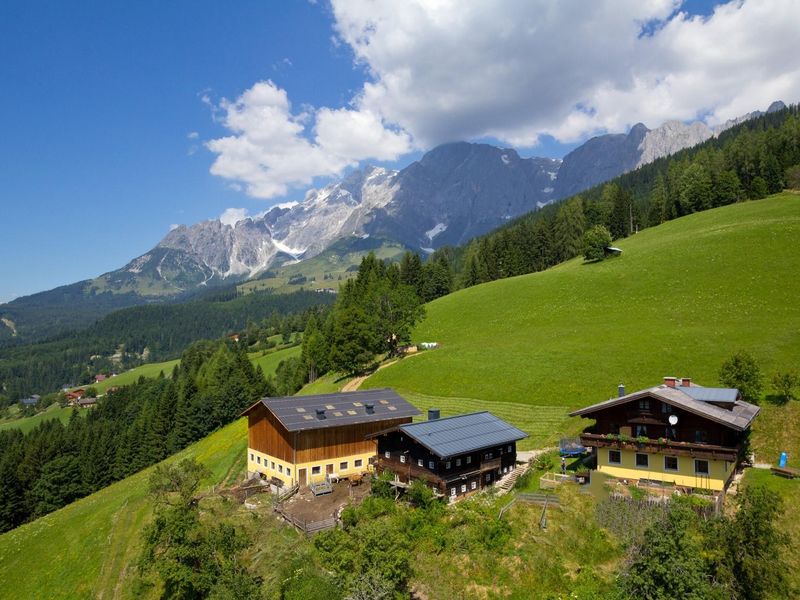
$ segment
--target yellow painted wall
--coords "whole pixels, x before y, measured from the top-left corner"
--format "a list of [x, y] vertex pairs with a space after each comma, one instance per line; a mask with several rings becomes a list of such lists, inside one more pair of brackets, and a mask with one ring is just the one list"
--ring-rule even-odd
[[[299, 464], [293, 464], [257, 451], [249, 447], [247, 451], [248, 467], [248, 473], [262, 473], [268, 478], [275, 477], [283, 481], [288, 487], [299, 481], [299, 469], [307, 468], [307, 483], [322, 482], [325, 478], [327, 464], [333, 464], [333, 473], [340, 477], [345, 477], [350, 475], [368, 472], [370, 468], [369, 459], [375, 456], [374, 452], [341, 457]], [[321, 468], [319, 474], [311, 474], [314, 466]], [[360, 467], [355, 467], [355, 461], [360, 459], [362, 462]], [[347, 469], [341, 469], [340, 463], [347, 462]]]
[[726, 483], [735, 469], [735, 463], [719, 460], [708, 460], [709, 466], [709, 475], [700, 475], [695, 473], [694, 457], [678, 456], [678, 471], [668, 471], [664, 469], [664, 456], [670, 454], [652, 453], [644, 453], [649, 455], [649, 467], [636, 467], [635, 458], [636, 451], [630, 450], [620, 450], [621, 458], [621, 464], [609, 464], [609, 447], [597, 448], [598, 470], [610, 476], [622, 479], [646, 479], [669, 482], [681, 486], [713, 490], [718, 491], [724, 489]]

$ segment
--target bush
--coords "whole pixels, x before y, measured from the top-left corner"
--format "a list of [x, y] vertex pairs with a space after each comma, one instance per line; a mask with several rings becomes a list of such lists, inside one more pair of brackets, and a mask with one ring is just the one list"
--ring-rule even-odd
[[601, 225], [596, 225], [586, 231], [583, 237], [583, 254], [586, 261], [600, 261], [604, 259], [605, 255], [605, 248], [611, 244], [612, 240], [611, 234], [605, 226]]
[[738, 389], [744, 400], [755, 403], [759, 402], [763, 389], [763, 380], [760, 368], [753, 356], [744, 351], [739, 351], [724, 362], [719, 373], [719, 379], [722, 384], [729, 387]]
[[787, 371], [783, 372], [774, 372], [772, 379], [772, 384], [777, 393], [787, 402], [797, 398], [795, 390], [800, 384], [800, 378], [796, 372], [792, 371]]
[[795, 190], [800, 190], [800, 164], [789, 167], [785, 170], [785, 184], [787, 188]]

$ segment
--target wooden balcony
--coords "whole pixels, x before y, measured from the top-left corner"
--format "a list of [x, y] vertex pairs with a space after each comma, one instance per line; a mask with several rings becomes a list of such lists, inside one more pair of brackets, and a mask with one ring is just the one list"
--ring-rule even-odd
[[637, 451], [644, 453], [653, 453], [686, 456], [703, 459], [718, 460], [725, 460], [729, 462], [737, 462], [742, 445], [731, 447], [659, 439], [650, 439], [641, 442], [636, 439], [626, 440], [620, 440], [618, 436], [599, 434], [585, 433], [580, 435], [581, 443], [589, 447], [606, 447]]
[[480, 466], [480, 472], [495, 471], [501, 468], [501, 457], [481, 461]]
[[[438, 485], [464, 479], [478, 474], [488, 469], [476, 469], [473, 465], [469, 465], [469, 468], [461, 468], [448, 471], [438, 474], [431, 471], [414, 463], [408, 462], [404, 463], [394, 458], [388, 459], [379, 455], [376, 459], [375, 464], [378, 471], [388, 470], [392, 472], [403, 480], [409, 482], [415, 479], [421, 479], [431, 484]], [[484, 462], [483, 464], [494, 463], [493, 469], [500, 468], [500, 458]]]

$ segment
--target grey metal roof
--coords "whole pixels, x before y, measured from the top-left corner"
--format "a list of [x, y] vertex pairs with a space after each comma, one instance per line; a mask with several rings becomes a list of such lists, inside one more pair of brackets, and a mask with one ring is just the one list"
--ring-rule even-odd
[[[263, 398], [260, 402], [273, 413], [288, 431], [302, 431], [362, 423], [386, 421], [392, 419], [417, 416], [421, 412], [390, 388], [305, 396], [296, 396], [272, 398]], [[324, 418], [317, 414], [319, 410], [324, 411]], [[368, 412], [368, 405], [372, 405], [372, 412]]]
[[735, 402], [739, 396], [739, 390], [732, 388], [717, 388], [692, 385], [693, 386], [678, 386], [677, 389], [697, 400], [708, 402], [731, 403]]
[[528, 437], [525, 433], [487, 411], [483, 411], [404, 425], [400, 426], [400, 430], [441, 458], [445, 458], [478, 450], [489, 447], [502, 445]]
[[[730, 409], [717, 406], [710, 400], [698, 400], [687, 393], [685, 388], [677, 387], [673, 388], [665, 385], [661, 385], [639, 391], [617, 398], [613, 398], [570, 413], [570, 416], [588, 416], [600, 410], [626, 403], [645, 397], [654, 397], [676, 407], [729, 427], [738, 431], [746, 430], [760, 411], [759, 407], [741, 400], [735, 400], [731, 405]], [[716, 394], [707, 392], [715, 388], [702, 388], [698, 386], [693, 386], [688, 389], [706, 389], [703, 394], [707, 397]], [[716, 388], [721, 390], [727, 390], [727, 388]], [[724, 398], [727, 392], [721, 394]]]

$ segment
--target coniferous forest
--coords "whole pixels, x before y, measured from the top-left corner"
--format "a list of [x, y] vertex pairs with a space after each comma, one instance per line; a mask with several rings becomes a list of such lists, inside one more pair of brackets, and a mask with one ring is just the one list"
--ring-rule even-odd
[[76, 410], [66, 425], [55, 419], [46, 421], [25, 435], [16, 428], [0, 431], [0, 533], [59, 508], [159, 461], [235, 419], [244, 408], [264, 395], [274, 393], [272, 385], [249, 360], [244, 347], [227, 342], [202, 342], [193, 344], [185, 350], [171, 377], [144, 379], [108, 394], [83, 416]]

